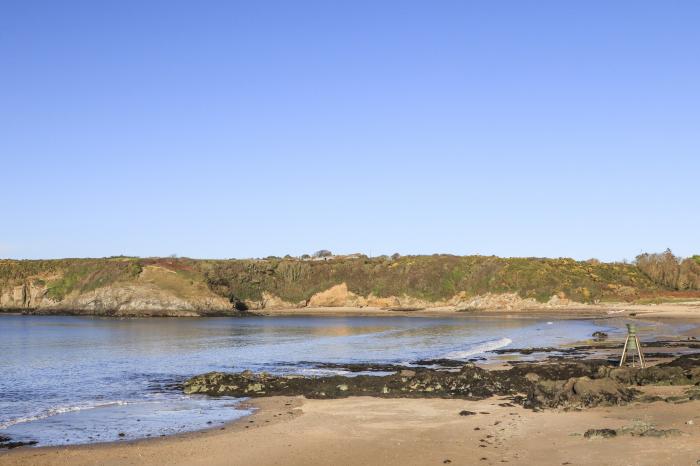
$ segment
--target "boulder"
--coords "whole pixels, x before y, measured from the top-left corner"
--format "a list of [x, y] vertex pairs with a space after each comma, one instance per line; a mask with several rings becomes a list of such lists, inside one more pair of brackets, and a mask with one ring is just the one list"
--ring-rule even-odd
[[591, 429], [587, 430], [584, 434], [584, 438], [590, 439], [599, 438], [609, 438], [616, 437], [617, 433], [615, 430], [606, 428], [600, 429]]

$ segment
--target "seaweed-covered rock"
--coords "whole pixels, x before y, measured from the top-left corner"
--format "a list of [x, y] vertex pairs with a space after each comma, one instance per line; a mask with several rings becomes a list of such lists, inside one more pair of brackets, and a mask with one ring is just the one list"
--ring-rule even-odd
[[302, 395], [313, 398], [331, 398], [364, 395], [391, 397], [453, 397], [469, 399], [481, 399], [496, 395], [507, 395], [526, 391], [531, 383], [524, 378], [506, 371], [492, 372], [477, 367], [472, 364], [466, 364], [457, 372], [418, 368], [414, 370], [404, 369], [392, 375], [380, 376], [361, 375], [353, 377], [340, 376], [324, 377], [272, 376], [265, 374], [257, 375], [249, 371], [238, 373], [229, 373], [213, 372], [194, 377], [185, 382], [184, 391], [188, 394], [198, 394], [238, 396]]
[[597, 438], [608, 438], [617, 437], [617, 432], [613, 429], [603, 428], [601, 429], [591, 429], [587, 430], [584, 434], [584, 438], [590, 439]]
[[584, 408], [602, 405], [606, 406], [623, 404], [632, 401], [639, 392], [635, 390], [627, 388], [610, 378], [594, 379], [585, 376], [566, 380], [543, 380], [536, 383], [528, 394], [526, 405], [531, 407], [568, 408]]
[[24, 446], [32, 446], [37, 444], [37, 441], [12, 441], [10, 437], [4, 436], [0, 436], [0, 449], [12, 449]]
[[692, 353], [680, 356], [671, 361], [659, 365], [659, 367], [680, 367], [686, 370], [690, 370], [700, 368], [700, 353]]
[[[495, 395], [508, 396], [515, 402], [529, 408], [555, 408], [574, 409], [602, 405], [615, 405], [630, 402], [640, 393], [629, 386], [651, 384], [684, 385], [700, 383], [700, 358], [689, 355], [671, 362], [643, 369], [614, 367], [604, 360], [572, 361], [550, 361], [542, 363], [523, 363], [509, 369], [489, 371], [469, 363], [463, 364], [459, 370], [439, 368], [392, 366], [393, 374], [378, 376], [369, 375], [320, 377], [286, 376], [274, 376], [266, 373], [256, 374], [250, 371], [235, 373], [212, 372], [191, 378], [184, 383], [184, 392], [190, 394], [197, 393], [218, 396], [254, 397], [279, 395], [294, 396], [301, 395], [311, 398], [338, 398], [352, 396], [455, 398], [468, 399], [484, 399]], [[379, 367], [386, 372], [388, 365], [354, 364], [354, 372], [377, 372]], [[699, 398], [699, 393], [689, 391], [678, 403]]]
[[600, 367], [598, 377], [608, 377], [618, 382], [629, 385], [687, 385], [692, 383], [689, 378], [681, 367], [670, 367], [653, 366], [642, 369], [640, 368], [620, 367], [613, 368], [607, 367]]
[[683, 435], [682, 431], [675, 429], [657, 429], [654, 425], [644, 422], [637, 422], [632, 425], [617, 430], [618, 435], [626, 435], [642, 437], [650, 437], [663, 438]]

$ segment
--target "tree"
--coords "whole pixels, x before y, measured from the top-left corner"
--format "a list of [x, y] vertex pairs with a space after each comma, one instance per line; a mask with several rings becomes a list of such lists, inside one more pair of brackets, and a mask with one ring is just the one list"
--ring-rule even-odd
[[322, 250], [317, 251], [312, 255], [317, 258], [330, 257], [333, 255], [331, 251], [322, 249]]
[[680, 273], [680, 259], [673, 255], [671, 249], [667, 249], [662, 253], [651, 254], [645, 253], [636, 257], [636, 265], [640, 270], [655, 282], [672, 289], [678, 289], [679, 285], [678, 281]]
[[683, 260], [680, 264], [677, 287], [680, 290], [700, 290], [700, 264], [693, 258], [688, 258]]

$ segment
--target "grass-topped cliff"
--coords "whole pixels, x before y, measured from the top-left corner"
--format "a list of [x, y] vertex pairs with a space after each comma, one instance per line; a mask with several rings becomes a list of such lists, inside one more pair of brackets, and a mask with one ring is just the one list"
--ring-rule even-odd
[[554, 297], [585, 303], [658, 299], [664, 297], [700, 297], [700, 255], [682, 261], [667, 253], [640, 256], [634, 264], [535, 258], [502, 258], [490, 256], [461, 256], [442, 255], [368, 258], [364, 256], [312, 258], [271, 258], [259, 260], [198, 260], [183, 258], [150, 258], [118, 257], [98, 259], [25, 260], [0, 260], [0, 308], [7, 310], [37, 310], [41, 312], [78, 312], [102, 314], [152, 312], [178, 315], [225, 314], [239, 309], [278, 306], [332, 305], [387, 306], [448, 304], [455, 305], [486, 294], [517, 294], [520, 298], [546, 302]]

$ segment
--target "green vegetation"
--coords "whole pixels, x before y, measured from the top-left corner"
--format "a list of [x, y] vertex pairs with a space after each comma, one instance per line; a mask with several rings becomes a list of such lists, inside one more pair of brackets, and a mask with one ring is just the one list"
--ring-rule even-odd
[[264, 290], [290, 302], [306, 301], [314, 294], [344, 282], [352, 292], [364, 296], [371, 294], [380, 297], [406, 295], [430, 301], [445, 300], [462, 291], [469, 296], [489, 293], [517, 292], [522, 296], [545, 301], [555, 294], [564, 293], [567, 297], [584, 302], [608, 298], [632, 299], [642, 294], [664, 290], [633, 265], [582, 262], [569, 259], [505, 258], [478, 256], [464, 256], [435, 255], [431, 256], [406, 256], [395, 259], [383, 258], [335, 259], [323, 261], [274, 260], [220, 261], [211, 263], [204, 275], [207, 282], [214, 291], [234, 301], [260, 300]]
[[5, 260], [0, 261], [0, 290], [4, 285], [15, 285], [24, 283], [29, 281], [36, 286], [46, 286], [48, 297], [60, 301], [73, 290], [88, 291], [111, 284], [117, 281], [126, 281], [131, 280], [138, 276], [141, 271], [141, 264], [139, 259], [119, 258], [108, 258], [104, 259], [86, 259], [34, 260], [17, 261]]
[[61, 300], [68, 294], [76, 289], [82, 292], [90, 291], [120, 281], [127, 281], [136, 278], [142, 270], [139, 262], [133, 260], [119, 261], [109, 260], [105, 262], [97, 260], [88, 260], [69, 265], [60, 278], [48, 283], [48, 296], [55, 300]]
[[695, 256], [686, 259], [682, 259], [674, 256], [670, 249], [658, 254], [642, 254], [636, 257], [636, 263], [638, 268], [654, 281], [672, 289], [681, 291], [686, 290], [700, 290], [700, 256]]
[[[493, 293], [515, 292], [524, 298], [534, 298], [543, 302], [558, 294], [580, 302], [613, 301], [656, 301], [694, 296], [700, 288], [700, 255], [682, 261], [667, 251], [660, 254], [645, 254], [638, 257], [636, 264], [616, 263], [603, 263], [597, 260], [580, 261], [564, 258], [501, 258], [493, 256], [399, 256], [372, 258], [360, 255], [349, 257], [325, 256], [303, 259], [270, 257], [263, 260], [197, 260], [185, 258], [137, 258], [123, 256], [99, 259], [23, 260], [0, 260], [0, 289], [27, 284], [46, 288], [48, 297], [60, 301], [74, 291], [85, 292], [120, 282], [135, 281], [138, 277], [165, 288], [181, 287], [184, 283], [202, 290], [209, 289], [235, 304], [261, 300], [265, 291], [288, 302], [296, 303], [308, 300], [311, 296], [341, 283], [346, 283], [351, 292], [363, 296], [389, 297], [405, 295], [428, 301], [447, 300], [460, 293], [471, 296]], [[141, 274], [146, 266], [158, 266], [161, 274]]]

